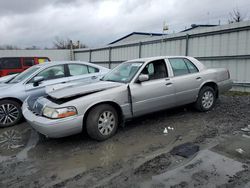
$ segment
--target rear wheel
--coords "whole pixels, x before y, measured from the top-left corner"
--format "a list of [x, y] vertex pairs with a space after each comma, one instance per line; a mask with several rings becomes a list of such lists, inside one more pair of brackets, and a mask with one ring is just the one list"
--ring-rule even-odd
[[20, 121], [22, 117], [21, 105], [18, 102], [10, 100], [3, 100], [1, 101], [0, 102], [0, 127], [7, 127], [12, 126], [20, 122]]
[[113, 136], [115, 133], [117, 129], [118, 125], [118, 116], [116, 110], [110, 105], [106, 104], [102, 104], [95, 107], [89, 112], [86, 123], [87, 132], [91, 138], [95, 139], [99, 141], [105, 140]]
[[208, 111], [212, 109], [214, 105], [216, 100], [215, 93], [214, 89], [208, 86], [205, 86], [200, 90], [198, 98], [195, 104], [196, 109], [203, 112]]

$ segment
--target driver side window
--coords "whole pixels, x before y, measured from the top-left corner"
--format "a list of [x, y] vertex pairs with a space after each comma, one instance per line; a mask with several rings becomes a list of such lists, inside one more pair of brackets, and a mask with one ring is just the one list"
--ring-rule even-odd
[[168, 74], [165, 62], [166, 61], [162, 59], [160, 60], [153, 61], [146, 65], [144, 69], [143, 69], [141, 73], [144, 74], [150, 75], [149, 76], [149, 80], [152, 80], [164, 78], [168, 77]]
[[[61, 78], [65, 77], [64, 65], [60, 65], [56, 66], [50, 67], [42, 71], [35, 76], [41, 76], [45, 79], [43, 80], [49, 80]], [[33, 83], [33, 78], [32, 81]]]

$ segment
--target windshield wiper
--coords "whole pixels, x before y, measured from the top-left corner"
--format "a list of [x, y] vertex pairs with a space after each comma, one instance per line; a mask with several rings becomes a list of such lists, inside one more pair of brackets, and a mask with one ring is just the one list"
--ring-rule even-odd
[[102, 81], [106, 81], [115, 82], [122, 83], [119, 81], [109, 79], [105, 80], [102, 79]]

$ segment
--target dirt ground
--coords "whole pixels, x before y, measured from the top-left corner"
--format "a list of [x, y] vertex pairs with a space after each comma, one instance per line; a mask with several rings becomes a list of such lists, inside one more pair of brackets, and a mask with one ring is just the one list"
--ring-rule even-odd
[[[240, 130], [250, 124], [250, 95], [239, 95], [234, 93], [221, 96], [213, 110], [205, 113], [197, 112], [188, 106], [164, 111], [141, 117], [126, 123], [124, 128], [120, 128], [115, 136], [105, 142], [97, 142], [83, 135], [75, 135], [70, 137], [58, 139], [41, 139], [37, 133], [30, 128], [26, 122], [13, 127], [0, 129], [0, 187], [116, 187], [172, 187], [176, 188], [187, 187], [241, 187], [246, 188], [250, 187], [250, 139], [247, 133]], [[192, 156], [186, 158], [181, 156], [175, 155], [170, 152], [174, 147], [187, 142], [200, 146], [200, 150]], [[168, 133], [163, 133], [166, 128]]]

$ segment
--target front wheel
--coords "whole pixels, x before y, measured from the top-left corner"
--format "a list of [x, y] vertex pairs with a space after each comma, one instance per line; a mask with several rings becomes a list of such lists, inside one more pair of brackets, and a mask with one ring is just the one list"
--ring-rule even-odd
[[18, 102], [10, 100], [3, 100], [1, 101], [0, 102], [0, 127], [7, 127], [15, 125], [20, 122], [20, 121], [22, 117], [21, 105]]
[[195, 104], [196, 109], [203, 112], [208, 111], [212, 109], [214, 105], [216, 100], [215, 93], [214, 89], [208, 86], [205, 86], [200, 90], [198, 98]]
[[89, 112], [86, 123], [87, 132], [91, 138], [101, 141], [105, 140], [113, 136], [115, 133], [117, 129], [118, 125], [118, 115], [116, 111], [111, 105], [107, 104], [103, 104], [96, 106]]

